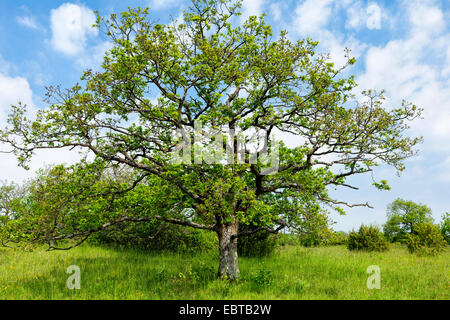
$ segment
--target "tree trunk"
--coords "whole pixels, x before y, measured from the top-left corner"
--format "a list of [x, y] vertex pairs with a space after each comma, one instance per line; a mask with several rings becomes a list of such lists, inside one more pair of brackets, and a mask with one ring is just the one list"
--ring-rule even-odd
[[236, 280], [240, 277], [240, 273], [238, 265], [237, 241], [238, 223], [229, 223], [231, 224], [220, 225], [217, 230], [217, 233], [219, 241], [219, 263], [218, 278], [226, 278], [232, 281]]

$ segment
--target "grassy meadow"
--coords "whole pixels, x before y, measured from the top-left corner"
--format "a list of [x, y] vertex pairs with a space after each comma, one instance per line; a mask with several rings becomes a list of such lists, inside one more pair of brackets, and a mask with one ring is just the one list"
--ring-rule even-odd
[[[218, 259], [215, 251], [194, 254], [150, 253], [125, 249], [100, 248], [86, 245], [67, 251], [48, 252], [43, 250], [30, 252], [0, 248], [0, 299], [197, 299], [201, 300], [208, 299], [450, 299], [450, 248], [437, 257], [422, 257], [411, 254], [403, 247], [393, 247], [386, 253], [350, 252], [343, 246], [308, 248], [296, 246], [285, 246], [276, 251], [272, 256], [264, 258], [240, 258], [241, 281], [233, 283], [215, 278]], [[66, 285], [69, 275], [65, 272], [70, 265], [79, 265], [81, 272], [81, 289], [69, 290]], [[367, 289], [366, 282], [370, 274], [365, 272], [370, 265], [380, 266], [381, 289]]]

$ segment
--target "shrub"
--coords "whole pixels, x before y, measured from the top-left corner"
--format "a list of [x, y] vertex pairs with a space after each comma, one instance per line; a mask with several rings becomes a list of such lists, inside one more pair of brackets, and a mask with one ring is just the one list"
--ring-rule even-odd
[[297, 245], [298, 243], [297, 238], [298, 237], [292, 234], [288, 234], [280, 233], [277, 238], [277, 244], [282, 247], [284, 246], [293, 245]]
[[442, 220], [440, 225], [440, 229], [443, 236], [447, 243], [450, 244], [450, 215], [447, 211], [442, 217]]
[[[277, 241], [277, 236], [266, 231], [262, 230], [255, 233], [248, 235], [238, 237], [238, 256], [254, 257], [258, 257], [267, 256], [273, 253], [276, 247]], [[250, 230], [251, 226], [241, 225], [240, 224], [239, 228], [241, 232], [244, 232]]]
[[414, 226], [413, 233], [408, 235], [407, 246], [411, 253], [415, 253], [421, 255], [435, 255], [440, 253], [444, 248], [446, 244], [445, 240], [440, 231], [439, 227], [431, 223], [419, 223]]
[[299, 235], [299, 241], [302, 246], [307, 247], [311, 247], [318, 246], [322, 243], [322, 239], [320, 235], [311, 233], [309, 233], [305, 234]]
[[317, 213], [312, 213], [304, 214], [304, 219], [303, 224], [298, 232], [298, 238], [301, 245], [307, 247], [318, 246], [322, 244], [330, 236], [331, 232], [330, 226], [332, 222], [324, 212]]
[[384, 238], [379, 228], [375, 226], [369, 226], [361, 225], [358, 232], [352, 231], [348, 234], [347, 248], [350, 250], [378, 251], [384, 251], [388, 249], [389, 245], [388, 241]]
[[328, 238], [323, 241], [323, 245], [327, 246], [342, 245], [346, 244], [348, 240], [348, 235], [346, 232], [340, 231], [332, 231], [329, 236]]

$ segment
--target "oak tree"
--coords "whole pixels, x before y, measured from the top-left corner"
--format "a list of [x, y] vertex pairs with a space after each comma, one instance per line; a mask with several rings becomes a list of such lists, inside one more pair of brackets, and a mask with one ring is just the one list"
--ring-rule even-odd
[[[306, 217], [323, 214], [330, 207], [342, 212], [344, 206], [370, 206], [365, 202], [353, 204], [330, 196], [329, 189], [340, 187], [358, 189], [347, 180], [351, 176], [369, 173], [379, 164], [391, 165], [400, 172], [404, 169], [403, 161], [415, 153], [414, 147], [421, 139], [407, 136], [408, 122], [420, 116], [420, 109], [406, 101], [396, 108], [385, 109], [383, 93], [364, 91], [365, 99], [357, 103], [353, 93], [356, 86], [353, 77], [344, 77], [343, 70], [356, 61], [348, 53], [345, 67], [336, 68], [327, 55], [316, 53], [317, 42], [307, 39], [291, 41], [285, 31], [275, 34], [262, 16], [252, 16], [240, 24], [240, 2], [221, 0], [194, 0], [182, 19], [165, 25], [151, 20], [148, 9], [136, 8], [104, 19], [98, 14], [97, 24], [115, 45], [105, 55], [101, 71], [88, 70], [83, 75], [81, 83], [66, 91], [56, 87], [48, 88], [48, 107], [38, 112], [34, 120], [26, 120], [26, 107], [20, 104], [13, 106], [9, 119], [9, 127], [0, 133], [1, 140], [11, 146], [21, 165], [25, 166], [36, 149], [82, 148], [90, 151], [101, 166], [127, 166], [133, 169], [133, 182], [116, 185], [109, 192], [131, 192], [148, 184], [164, 190], [156, 201], [146, 201], [144, 192], [133, 202], [135, 207], [112, 216], [108, 222], [97, 219], [92, 211], [70, 212], [77, 220], [64, 215], [51, 231], [40, 235], [54, 245], [58, 240], [71, 238], [80, 242], [94, 232], [117, 222], [142, 221], [154, 218], [181, 225], [216, 232], [219, 243], [219, 276], [233, 280], [239, 277], [237, 247], [239, 224], [250, 224], [254, 227], [245, 234], [266, 230], [275, 233], [284, 228], [296, 229], [307, 223]], [[234, 151], [230, 161], [195, 161], [196, 143], [188, 144], [186, 161], [172, 161], [180, 145], [180, 132], [188, 142], [195, 141], [195, 125], [201, 122], [204, 129], [221, 133], [264, 130], [266, 138], [256, 151], [247, 136], [242, 142], [236, 133], [221, 140], [225, 149]], [[274, 148], [280, 132], [294, 136], [299, 146], [289, 147], [280, 142], [278, 149]], [[270, 155], [270, 150], [276, 150], [276, 164], [269, 173], [263, 155]], [[381, 189], [389, 188], [386, 181], [376, 181], [375, 186]], [[85, 214], [81, 225], [78, 214]], [[70, 229], [63, 222], [71, 220]]]

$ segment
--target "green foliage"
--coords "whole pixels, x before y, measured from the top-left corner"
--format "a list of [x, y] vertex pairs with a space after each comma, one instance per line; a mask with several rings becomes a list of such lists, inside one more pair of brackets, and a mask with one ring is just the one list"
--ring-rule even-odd
[[[148, 221], [157, 216], [162, 220], [212, 231], [225, 224], [255, 223], [273, 230], [286, 225], [306, 236], [306, 244], [315, 245], [321, 242], [324, 208], [330, 208], [342, 213], [341, 201], [330, 196], [328, 188], [349, 187], [348, 177], [372, 172], [382, 162], [402, 172], [405, 160], [415, 154], [415, 147], [422, 139], [405, 134], [409, 123], [421, 115], [421, 109], [406, 101], [389, 110], [384, 107], [384, 92], [362, 91], [366, 99], [362, 104], [354, 100], [354, 76], [345, 76], [345, 69], [356, 61], [346, 50], [344, 67], [335, 67], [328, 55], [316, 53], [317, 42], [310, 39], [291, 41], [285, 30], [275, 35], [263, 15], [250, 17], [240, 24], [234, 23], [241, 13], [241, 1], [193, 0], [180, 23], [156, 24], [148, 9], [130, 8], [125, 12], [104, 17], [97, 15], [96, 25], [106, 34], [113, 45], [105, 55], [101, 71], [87, 70], [82, 77], [82, 82], [67, 90], [49, 86], [47, 96], [48, 108], [40, 108], [34, 120], [28, 119], [26, 105], [19, 103], [11, 107], [7, 128], [0, 130], [0, 141], [11, 146], [21, 166], [26, 167], [35, 150], [53, 148], [81, 148], [95, 154], [95, 160], [70, 169], [68, 176], [56, 171], [27, 198], [20, 216], [9, 227], [10, 240], [32, 243], [48, 243], [52, 248], [61, 240], [71, 238], [79, 241], [112, 225], [133, 221]], [[243, 132], [258, 128], [271, 132], [280, 131], [294, 133], [303, 144], [294, 148], [280, 143], [273, 175], [266, 174], [267, 160], [251, 161], [249, 144], [243, 143], [242, 162], [235, 153], [229, 162], [173, 162], [180, 140], [175, 134], [182, 130], [191, 142], [198, 121], [202, 121], [204, 128], [221, 130], [231, 129]], [[131, 172], [130, 179], [123, 181], [105, 178], [103, 171], [126, 165]], [[278, 143], [271, 134], [262, 145], [272, 147]], [[383, 180], [374, 184], [378, 189], [388, 189], [388, 183]], [[149, 92], [160, 97], [156, 101], [150, 100]], [[233, 136], [231, 145], [238, 145], [238, 136]], [[187, 150], [196, 151], [190, 144]]]
[[17, 184], [13, 183], [0, 182], [0, 216], [5, 217], [9, 216], [14, 213], [13, 212], [14, 200], [20, 196], [20, 188]]
[[250, 279], [253, 287], [260, 291], [266, 289], [271, 286], [272, 286], [274, 282], [274, 278], [272, 270], [261, 269], [254, 273], [253, 273]]
[[324, 243], [331, 235], [332, 231], [329, 226], [330, 226], [331, 222], [324, 211], [319, 213], [313, 214], [309, 213], [304, 215], [304, 218], [300, 226], [297, 231], [299, 241], [301, 245], [307, 247], [314, 246], [318, 246]]
[[389, 244], [387, 240], [383, 236], [379, 228], [375, 226], [369, 226], [361, 225], [358, 231], [359, 232], [351, 231], [348, 236], [347, 247], [350, 250], [375, 251], [385, 251], [389, 249]]
[[347, 244], [347, 243], [349, 236], [346, 232], [342, 231], [333, 231], [335, 230], [331, 231], [328, 237], [321, 243], [326, 246], [343, 245]]
[[278, 246], [282, 247], [286, 246], [290, 246], [297, 245], [298, 243], [298, 238], [296, 235], [292, 234], [279, 233], [278, 236], [277, 242]]
[[217, 236], [213, 233], [202, 230], [193, 229], [161, 222], [157, 220], [146, 222], [130, 223], [120, 226], [115, 226], [97, 233], [93, 234], [89, 240], [90, 243], [102, 245], [110, 245], [114, 247], [118, 247], [139, 249], [151, 251], [192, 252], [202, 251], [217, 247]]
[[303, 235], [299, 236], [299, 240], [298, 240], [301, 245], [306, 247], [319, 246], [322, 242], [323, 240], [320, 234], [309, 233], [307, 234], [301, 234]]
[[[176, 195], [164, 187], [158, 180], [150, 179], [126, 193], [113, 193], [129, 187], [128, 181], [133, 177], [133, 171], [125, 170], [112, 171], [100, 164], [81, 163], [70, 167], [54, 166], [40, 171], [38, 177], [28, 182], [23, 197], [15, 199], [15, 206], [10, 206], [13, 217], [3, 228], [2, 236], [5, 242], [16, 242], [26, 246], [31, 242], [35, 245], [47, 244], [52, 248], [71, 246], [72, 242], [52, 240], [70, 232], [79, 235], [73, 239], [81, 242], [87, 239], [93, 243], [157, 251], [165, 250], [186, 252], [205, 249], [216, 246], [217, 242], [215, 235], [199, 230], [186, 229], [178, 225], [173, 225], [151, 218], [152, 215], [160, 214]], [[138, 221], [127, 221], [116, 223], [109, 222], [124, 216], [125, 212]], [[187, 214], [180, 209], [180, 218]], [[102, 226], [111, 223], [106, 229]]]
[[[259, 231], [249, 235], [243, 235], [238, 238], [238, 252], [239, 256], [256, 257], [268, 256], [272, 254], [276, 247], [277, 241], [278, 236], [270, 233], [264, 230]], [[251, 230], [251, 226], [239, 225], [240, 232]]]
[[13, 183], [0, 182], [1, 183], [0, 188], [0, 243], [5, 246], [8, 241], [8, 229], [7, 225], [9, 221], [16, 219], [16, 213], [20, 204], [20, 199], [22, 199], [25, 193], [25, 188]]
[[387, 217], [387, 221], [383, 228], [385, 237], [391, 242], [405, 242], [408, 238], [408, 234], [411, 234], [414, 230], [415, 225], [422, 222], [433, 222], [431, 209], [425, 205], [419, 204], [398, 198], [388, 206]]
[[439, 226], [442, 234], [447, 243], [450, 244], [450, 215], [447, 211], [442, 217], [441, 222]]
[[389, 186], [387, 181], [386, 180], [382, 180], [379, 182], [374, 182], [373, 184], [377, 189], [382, 190], [390, 190], [390, 186]]
[[438, 226], [432, 223], [428, 222], [421, 222], [414, 225], [414, 229], [412, 233], [408, 235], [408, 239], [406, 243], [408, 248], [411, 253], [415, 253], [419, 255], [436, 255], [442, 252], [446, 244], [446, 242]]

